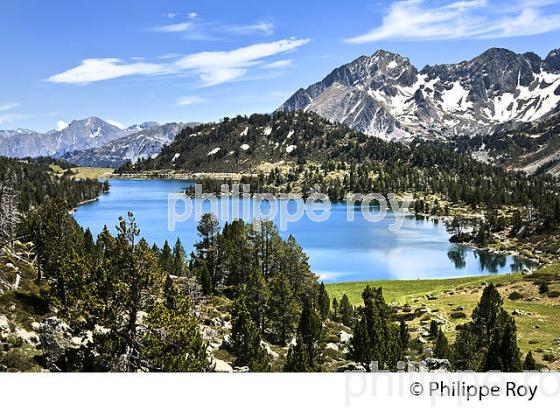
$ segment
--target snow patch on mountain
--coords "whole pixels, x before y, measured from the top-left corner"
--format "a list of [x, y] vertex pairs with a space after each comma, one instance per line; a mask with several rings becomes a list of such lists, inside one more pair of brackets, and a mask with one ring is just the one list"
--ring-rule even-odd
[[419, 71], [410, 63], [409, 59], [393, 53], [381, 50], [370, 56], [363, 56], [332, 71], [325, 79], [295, 93], [278, 109], [283, 111], [310, 110], [332, 121], [342, 123], [368, 134], [388, 139], [407, 139], [417, 136], [434, 138], [464, 134], [471, 135], [484, 134], [504, 126], [513, 127], [517, 124], [544, 120], [560, 109], [560, 55], [556, 49], [543, 60], [534, 53], [517, 54], [505, 49], [493, 48], [471, 60], [459, 63], [428, 66]]

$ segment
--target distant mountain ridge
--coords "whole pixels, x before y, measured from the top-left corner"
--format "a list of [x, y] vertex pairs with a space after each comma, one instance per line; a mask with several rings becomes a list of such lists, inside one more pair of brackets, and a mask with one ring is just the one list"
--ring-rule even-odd
[[131, 127], [128, 129], [139, 129], [137, 131], [114, 140], [100, 147], [74, 151], [65, 153], [61, 158], [71, 163], [82, 166], [107, 167], [114, 168], [119, 166], [128, 161], [135, 163], [141, 159], [153, 158], [159, 154], [163, 146], [172, 142], [177, 134], [184, 128], [188, 126], [195, 126], [200, 123], [170, 123], [162, 125], [155, 123], [150, 123], [151, 127], [143, 129], [137, 126]]
[[45, 133], [22, 129], [14, 130], [0, 130], [0, 155], [17, 158], [49, 156], [56, 158], [62, 158], [77, 165], [92, 166], [117, 167], [127, 161], [135, 162], [142, 158], [146, 159], [158, 154], [163, 146], [170, 143], [185, 125], [195, 125], [199, 123], [172, 123], [161, 125], [156, 122], [146, 122], [122, 129], [96, 117], [90, 117], [85, 119], [73, 121], [62, 129], [49, 131]]
[[58, 156], [66, 152], [80, 149], [84, 149], [101, 146], [113, 140], [124, 136], [127, 132], [96, 117], [90, 117], [85, 119], [73, 121], [64, 128], [60, 130], [52, 130], [46, 133], [40, 133], [33, 131], [25, 132], [24, 130], [0, 132], [0, 155], [18, 158], [27, 157], [52, 156]]
[[463, 134], [478, 135], [491, 133], [500, 128], [514, 129], [520, 124], [545, 120], [560, 110], [560, 49], [551, 51], [544, 60], [534, 53], [517, 54], [509, 50], [493, 47], [471, 60], [458, 63], [427, 66], [420, 71], [410, 63], [409, 59], [381, 49], [371, 56], [363, 56], [334, 70], [322, 80], [304, 89], [299, 90], [280, 106], [279, 111], [312, 111], [331, 121], [342, 123], [367, 134], [389, 139], [410, 139], [417, 136], [440, 138]]

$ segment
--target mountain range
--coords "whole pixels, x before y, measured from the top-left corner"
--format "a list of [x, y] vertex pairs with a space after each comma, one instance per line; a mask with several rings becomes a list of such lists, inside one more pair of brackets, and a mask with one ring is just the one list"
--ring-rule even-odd
[[[410, 143], [416, 138], [427, 139], [436, 143], [441, 143], [481, 161], [495, 163], [511, 169], [520, 169], [530, 173], [548, 172], [560, 176], [560, 49], [553, 50], [544, 59], [531, 52], [519, 54], [500, 48], [491, 48], [473, 59], [454, 64], [440, 64], [417, 69], [408, 58], [381, 49], [370, 56], [363, 56], [335, 69], [322, 80], [306, 88], [301, 88], [279, 107], [278, 112], [312, 112], [333, 123], [339, 123], [370, 136]], [[121, 129], [98, 118], [93, 117], [72, 122], [64, 129], [40, 133], [23, 129], [0, 132], [0, 155], [15, 157], [53, 156], [83, 166], [117, 167], [128, 161], [134, 163], [141, 159], [153, 158], [184, 129], [196, 128], [197, 123], [171, 123], [162, 125], [150, 122]], [[289, 142], [297, 130], [278, 127], [273, 136], [251, 126], [231, 141], [232, 134], [217, 136], [190, 148], [202, 150], [193, 154], [193, 158], [222, 158], [232, 167], [262, 144], [275, 145]], [[177, 153], [175, 166], [187, 160], [187, 143], [183, 142], [180, 152], [172, 152], [168, 162]], [[251, 145], [256, 131], [264, 140]], [[294, 150], [303, 144], [292, 143], [285, 147]], [[213, 130], [216, 125], [209, 124], [200, 131]], [[207, 150], [222, 149], [209, 155]], [[280, 157], [291, 153], [286, 151]], [[205, 167], [204, 160], [199, 165]]]
[[62, 158], [78, 165], [87, 166], [118, 166], [127, 161], [135, 162], [142, 158], [148, 158], [158, 154], [164, 144], [171, 142], [179, 131], [188, 124], [174, 123], [161, 125], [156, 122], [147, 122], [122, 129], [96, 117], [92, 117], [73, 121], [64, 128], [43, 133], [23, 129], [0, 131], [0, 155], [19, 158], [28, 157], [50, 156], [56, 158]]
[[331, 121], [342, 123], [367, 134], [388, 139], [410, 140], [414, 137], [443, 138], [467, 134], [471, 136], [489, 134], [498, 130], [513, 129], [524, 123], [545, 120], [558, 113], [560, 100], [560, 49], [551, 51], [544, 60], [532, 52], [520, 54], [501, 48], [491, 48], [472, 60], [457, 63], [426, 66], [421, 71], [412, 65], [409, 59], [381, 49], [370, 56], [363, 56], [334, 70], [322, 80], [293, 94], [278, 110], [285, 111], [312, 111]]

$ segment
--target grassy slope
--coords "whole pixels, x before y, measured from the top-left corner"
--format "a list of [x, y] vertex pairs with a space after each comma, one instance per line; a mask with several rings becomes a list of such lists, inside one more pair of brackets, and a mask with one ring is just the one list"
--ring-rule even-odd
[[[76, 167], [71, 169], [74, 173], [71, 178], [78, 179], [94, 179], [105, 178], [109, 177], [113, 172], [112, 168], [83, 167], [82, 167]], [[56, 174], [60, 175], [64, 174], [64, 170], [60, 166], [56, 165], [50, 165], [51, 170]]]
[[82, 167], [72, 168], [72, 170], [77, 173], [72, 178], [78, 178], [83, 179], [90, 178], [94, 179], [105, 178], [109, 177], [112, 173], [114, 169], [108, 168]]
[[[335, 297], [339, 300], [345, 292], [353, 304], [361, 304], [361, 292], [366, 285], [382, 287], [387, 303], [398, 305], [410, 304], [412, 310], [421, 307], [428, 308], [428, 313], [407, 323], [415, 336], [422, 332], [416, 331], [421, 327], [427, 328], [431, 319], [443, 319], [447, 323], [442, 327], [452, 341], [455, 337], [455, 326], [468, 320], [481, 295], [483, 283], [492, 282], [497, 285], [504, 300], [504, 307], [511, 313], [514, 309], [528, 314], [515, 316], [518, 332], [518, 343], [523, 352], [530, 350], [538, 352], [537, 356], [541, 361], [543, 353], [551, 353], [557, 357], [560, 357], [560, 298], [538, 294], [538, 286], [533, 283], [537, 277], [547, 276], [551, 281], [550, 290], [560, 290], [560, 264], [555, 264], [540, 270], [532, 276], [525, 277], [520, 274], [460, 278], [437, 280], [405, 280], [375, 281], [331, 284], [326, 285], [331, 298]], [[468, 319], [452, 319], [449, 314], [459, 306], [463, 306]], [[522, 293], [525, 298], [515, 301], [507, 298], [514, 291]], [[552, 368], [560, 368], [560, 361], [549, 365]], [[428, 300], [427, 294], [435, 296], [436, 300]]]

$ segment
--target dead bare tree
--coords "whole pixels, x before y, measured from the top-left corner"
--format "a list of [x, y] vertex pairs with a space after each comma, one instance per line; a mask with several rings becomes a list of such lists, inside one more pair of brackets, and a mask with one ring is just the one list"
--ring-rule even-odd
[[5, 246], [12, 250], [15, 241], [17, 237], [17, 229], [21, 219], [21, 214], [18, 207], [19, 203], [18, 194], [14, 187], [14, 185], [10, 179], [0, 182], [0, 248]]

